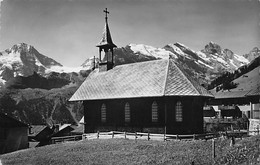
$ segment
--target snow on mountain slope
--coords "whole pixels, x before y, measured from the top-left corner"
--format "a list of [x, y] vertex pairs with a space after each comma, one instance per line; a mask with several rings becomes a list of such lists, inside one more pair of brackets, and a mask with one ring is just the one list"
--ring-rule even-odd
[[[142, 44], [131, 44], [126, 46], [122, 48], [118, 48], [115, 54], [118, 59], [116, 57], [116, 61], [122, 61], [122, 64], [127, 63], [127, 61], [132, 61], [136, 61], [135, 62], [148, 60], [148, 58], [163, 59], [167, 58], [171, 58], [175, 59], [176, 63], [181, 63], [179, 64], [184, 65], [188, 72], [194, 77], [201, 79], [203, 83], [211, 81], [225, 72], [233, 72], [240, 67], [249, 63], [250, 59], [245, 56], [238, 55], [234, 53], [228, 49], [223, 49], [217, 44], [213, 42], [209, 42], [202, 50], [198, 51], [193, 50], [181, 43], [178, 42], [174, 44], [168, 44], [162, 48], [155, 48], [155, 47]], [[255, 47], [251, 54], [247, 56], [257, 56], [258, 48], [257, 50]], [[138, 57], [133, 57], [133, 55], [137, 56]], [[131, 60], [129, 58], [135, 58]]]
[[200, 51], [197, 51], [196, 54], [199, 54], [197, 55], [205, 61], [210, 62], [210, 58], [204, 53]]
[[92, 57], [90, 59], [89, 57], [86, 61], [85, 59], [84, 63], [80, 66], [86, 70], [91, 69], [93, 69], [95, 64], [95, 68], [98, 67], [98, 63], [100, 62], [98, 58]]
[[[249, 54], [241, 56], [234, 53], [228, 49], [222, 49], [218, 44], [211, 42], [205, 46], [205, 48], [199, 51], [195, 51], [191, 49], [183, 44], [177, 42], [174, 44], [168, 44], [162, 48], [157, 48], [152, 46], [141, 44], [131, 44], [121, 48], [116, 48], [114, 52], [115, 56], [115, 65], [151, 60], [172, 58], [178, 63], [184, 66], [191, 76], [201, 79], [203, 83], [206, 83], [217, 77], [227, 71], [232, 72], [243, 65], [248, 64], [249, 62], [260, 54], [259, 48], [254, 48]], [[66, 67], [52, 59], [39, 53], [34, 47], [24, 43], [13, 45], [15, 46], [0, 53], [0, 86], [5, 83], [9, 79], [19, 75], [23, 76], [27, 76], [31, 75], [35, 72], [42, 75], [52, 72], [64, 73], [70, 73], [74, 72], [78, 73], [82, 70], [90, 70], [94, 68], [94, 63], [97, 68], [100, 59], [94, 58], [87, 59], [80, 67]]]
[[169, 58], [170, 55], [176, 58], [178, 57], [173, 53], [162, 48], [157, 48], [150, 46], [142, 44], [131, 44], [129, 45], [132, 51], [137, 54], [140, 53], [144, 55], [151, 56], [157, 57], [155, 58], [165, 59]]
[[94, 64], [96, 68], [97, 67], [98, 67], [99, 60], [97, 59], [99, 58], [95, 58], [95, 63], [94, 61], [94, 57], [90, 57], [92, 58], [88, 58], [81, 66], [77, 67], [73, 67], [59, 66], [56, 65], [54, 66], [49, 67], [51, 68], [47, 68], [45, 72], [48, 73], [52, 72], [65, 73], [69, 73], [74, 72], [78, 73], [82, 70], [90, 70], [94, 68]]
[[81, 72], [79, 71], [84, 69], [84, 68], [80, 66], [81, 67], [73, 67], [59, 66], [51, 66], [51, 67], [46, 69], [45, 71], [46, 73], [55, 72], [60, 73], [64, 73], [77, 72], [75, 73]]
[[223, 71], [223, 69], [231, 72], [239, 68], [240, 67], [249, 63], [249, 60], [242, 56], [243, 55], [238, 55], [232, 52], [231, 50], [227, 49], [223, 49], [217, 44], [211, 41], [210, 43], [205, 46], [205, 48], [197, 53], [199, 57], [203, 59], [208, 62], [206, 63], [216, 68], [222, 68]]
[[20, 43], [15, 45], [11, 48], [4, 51], [0, 53], [0, 69], [1, 73], [0, 76], [2, 80], [0, 81], [3, 82], [7, 81], [10, 79], [17, 76], [27, 76], [31, 75], [35, 72], [42, 74], [45, 70], [51, 66], [60, 66], [62, 65], [52, 59], [40, 54], [33, 46], [28, 45], [24, 43]]
[[4, 84], [9, 80], [17, 76], [22, 76], [26, 77], [31, 75], [35, 72], [42, 75], [49, 74], [50, 72], [67, 73], [77, 72], [78, 73], [82, 70], [87, 70], [94, 66], [92, 66], [90, 62], [94, 60], [89, 60], [90, 65], [86, 63], [86, 65], [77, 67], [66, 67], [61, 65], [61, 64], [54, 60], [48, 57], [41, 54], [32, 46], [24, 43], [20, 43], [15, 45], [8, 49], [2, 52], [0, 52], [0, 88]]
[[6, 67], [10, 69], [12, 69], [12, 65], [18, 64], [22, 64], [22, 61], [20, 57], [20, 53], [12, 51], [9, 53], [2, 53], [2, 55], [0, 55], [1, 67]]

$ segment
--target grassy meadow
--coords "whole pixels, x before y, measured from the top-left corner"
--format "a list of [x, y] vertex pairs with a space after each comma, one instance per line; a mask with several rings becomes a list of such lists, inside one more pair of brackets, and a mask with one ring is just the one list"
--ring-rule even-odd
[[214, 160], [212, 157], [212, 140], [205, 141], [205, 140], [178, 141], [176, 140], [164, 142], [162, 141], [133, 140], [123, 139], [103, 139], [89, 140], [74, 142], [69, 142], [22, 150], [0, 156], [0, 159], [3, 165], [11, 165], [15, 164], [24, 165], [46, 165], [48, 164], [55, 165], [106, 164], [185, 164], [189, 165], [193, 163], [198, 164], [260, 164], [260, 136], [251, 137], [242, 139], [236, 139], [236, 143], [234, 146], [230, 146], [230, 139], [215, 139], [215, 150], [216, 156]]

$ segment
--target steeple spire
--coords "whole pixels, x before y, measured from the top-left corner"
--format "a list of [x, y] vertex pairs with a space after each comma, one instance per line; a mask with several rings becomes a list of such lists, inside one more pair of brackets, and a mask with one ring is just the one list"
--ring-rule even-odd
[[[99, 47], [99, 58], [101, 62], [100, 61], [99, 66], [100, 70], [104, 71], [107, 70], [112, 69], [114, 65], [114, 59], [113, 48], [118, 46], [113, 43], [109, 28], [108, 23], [108, 16], [109, 12], [108, 11], [106, 7], [106, 9], [102, 11], [105, 13], [105, 25], [101, 40], [96, 46]], [[107, 58], [102, 59], [101, 54], [102, 50], [103, 51], [105, 52], [105, 56], [103, 56]]]
[[105, 25], [102, 36], [101, 40], [97, 46], [98, 47], [105, 47], [103, 46], [108, 47], [118, 47], [113, 43], [109, 28], [108, 23], [108, 16], [109, 12], [107, 11], [107, 7], [105, 10], [102, 11], [105, 13]]

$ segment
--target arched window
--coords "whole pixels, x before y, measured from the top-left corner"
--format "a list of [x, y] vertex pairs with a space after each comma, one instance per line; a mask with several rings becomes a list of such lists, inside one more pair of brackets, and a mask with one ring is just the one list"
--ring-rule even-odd
[[128, 102], [125, 104], [125, 122], [130, 122], [131, 118], [130, 111], [130, 106]]
[[104, 104], [102, 104], [101, 109], [101, 122], [106, 122], [106, 105]]
[[183, 108], [182, 104], [179, 100], [176, 104], [175, 109], [176, 115], [175, 113], [176, 116], [175, 117], [177, 122], [182, 122], [183, 120], [183, 112], [182, 114]]
[[155, 100], [152, 104], [152, 122], [158, 122], [158, 106]]

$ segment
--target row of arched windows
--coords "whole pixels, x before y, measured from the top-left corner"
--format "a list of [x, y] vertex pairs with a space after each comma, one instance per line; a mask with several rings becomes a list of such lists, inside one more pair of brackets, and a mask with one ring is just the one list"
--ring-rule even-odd
[[[182, 115], [183, 108], [182, 103], [179, 101], [178, 101], [175, 106], [175, 120], [178, 122], [182, 122], [183, 120], [183, 113]], [[158, 105], [156, 101], [155, 100], [152, 104], [151, 108], [151, 112], [152, 116], [151, 115], [152, 122], [158, 122]], [[128, 123], [131, 121], [131, 111], [130, 104], [127, 102], [125, 105], [124, 110], [124, 114], [125, 122]], [[106, 105], [103, 103], [101, 107], [101, 122], [105, 123], [106, 121], [106, 115], [107, 117], [106, 109]]]

